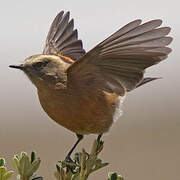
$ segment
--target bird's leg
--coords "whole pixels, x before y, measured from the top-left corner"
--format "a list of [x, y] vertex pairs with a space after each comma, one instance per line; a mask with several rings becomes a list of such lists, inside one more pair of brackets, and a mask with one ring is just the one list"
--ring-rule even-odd
[[83, 138], [83, 135], [76, 134], [78, 139], [72, 148], [68, 153], [65, 159], [65, 161], [69, 162], [73, 162], [73, 161], [70, 156], [71, 156], [72, 153], [78, 144]]

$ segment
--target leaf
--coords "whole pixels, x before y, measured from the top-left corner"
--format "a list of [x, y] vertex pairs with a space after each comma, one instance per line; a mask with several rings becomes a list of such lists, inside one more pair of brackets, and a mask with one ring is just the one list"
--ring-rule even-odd
[[3, 180], [7, 180], [8, 179], [13, 175], [13, 171], [10, 171], [6, 172], [7, 173], [3, 176]]
[[117, 173], [109, 173], [108, 176], [108, 180], [117, 180], [117, 176], [118, 178]]
[[31, 155], [31, 163], [35, 160], [36, 156], [35, 157], [35, 152], [32, 152]]
[[5, 159], [4, 158], [0, 158], [0, 166], [5, 166]]
[[80, 164], [80, 152], [76, 153], [75, 154], [75, 158], [74, 158], [76, 163], [79, 164]]
[[16, 155], [15, 155], [13, 159], [13, 165], [17, 173], [19, 173], [20, 169], [19, 168], [19, 161]]
[[73, 176], [72, 180], [79, 180], [80, 179], [80, 175], [81, 174], [77, 173]]
[[21, 176], [25, 176], [24, 175], [26, 176], [26, 170], [27, 172], [29, 165], [30, 167], [30, 163], [29, 158], [26, 153], [21, 153], [21, 157], [19, 162], [19, 166], [20, 172], [19, 172]]
[[14, 155], [14, 157], [16, 157], [19, 161], [20, 157], [18, 155]]
[[0, 168], [0, 175], [3, 176], [6, 172], [6, 167], [2, 166]]
[[56, 164], [56, 168], [59, 173], [60, 173], [60, 169], [59, 165]]
[[25, 156], [27, 156], [27, 153], [25, 152], [21, 152], [20, 157], [20, 159]]
[[34, 172], [32, 173], [36, 172], [39, 167], [39, 166], [41, 162], [42, 161], [38, 158], [37, 160], [32, 163], [33, 168]]
[[25, 175], [28, 177], [32, 176], [34, 172], [35, 173], [39, 167], [41, 160], [39, 159], [35, 160], [37, 161], [33, 161], [33, 163], [29, 165], [29, 168], [27, 170]]
[[120, 175], [118, 175], [117, 180], [124, 180], [124, 178]]

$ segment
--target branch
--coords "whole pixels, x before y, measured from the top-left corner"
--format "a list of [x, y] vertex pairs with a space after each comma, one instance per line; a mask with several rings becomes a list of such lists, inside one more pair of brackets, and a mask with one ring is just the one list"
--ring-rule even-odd
[[103, 163], [101, 159], [98, 158], [98, 154], [102, 151], [103, 147], [103, 141], [101, 141], [95, 140], [92, 147], [90, 154], [88, 154], [83, 148], [82, 152], [78, 153], [75, 154], [74, 162], [69, 163], [69, 162], [64, 161], [60, 162], [60, 165], [56, 165], [57, 169], [57, 171], [55, 174], [57, 180], [86, 180], [89, 176], [92, 173], [108, 165], [108, 163]]

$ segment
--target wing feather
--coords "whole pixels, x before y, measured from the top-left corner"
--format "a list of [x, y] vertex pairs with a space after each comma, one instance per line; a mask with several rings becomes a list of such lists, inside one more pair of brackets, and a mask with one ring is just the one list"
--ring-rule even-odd
[[[67, 69], [68, 78], [68, 82], [82, 88], [88, 84], [97, 88], [102, 89], [109, 92], [114, 92], [118, 94], [123, 96], [126, 92], [131, 90], [153, 80], [158, 78], [143, 78], [145, 69], [166, 59], [171, 50], [168, 46], [171, 42], [172, 38], [167, 36], [170, 31], [170, 27], [158, 27], [162, 24], [162, 20], [157, 19], [141, 24], [141, 20], [136, 20], [128, 24], [119, 30], [99, 44], [94, 48], [87, 53], [81, 58], [73, 64]], [[86, 73], [89, 76], [85, 76]]]
[[52, 54], [66, 56], [74, 60], [76, 60], [83, 56], [85, 54], [85, 50], [83, 49], [83, 45], [81, 40], [78, 40], [78, 33], [76, 29], [74, 31], [74, 21], [72, 18], [70, 21], [70, 13], [68, 12], [67, 11], [64, 15], [64, 11], [61, 11], [55, 18], [51, 26], [48, 34], [43, 52], [43, 54]]

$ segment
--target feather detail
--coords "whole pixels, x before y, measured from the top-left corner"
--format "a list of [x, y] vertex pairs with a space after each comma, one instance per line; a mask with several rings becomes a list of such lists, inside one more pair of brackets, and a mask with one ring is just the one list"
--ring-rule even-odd
[[74, 21], [72, 18], [70, 21], [70, 13], [68, 12], [67, 11], [64, 15], [64, 11], [61, 11], [55, 18], [51, 26], [48, 34], [43, 52], [43, 54], [54, 54], [56, 55], [61, 54], [62, 56], [66, 56], [67, 58], [71, 58], [72, 60], [76, 60], [83, 56], [85, 54], [85, 50], [83, 49], [83, 45], [81, 40], [78, 40], [78, 32], [76, 28], [74, 31]]
[[[114, 92], [122, 96], [127, 92], [125, 91], [130, 91], [153, 80], [158, 78], [143, 78], [144, 73], [146, 68], [156, 64], [167, 58], [167, 57], [171, 50], [168, 46], [171, 42], [172, 38], [168, 36], [170, 29], [169, 27], [158, 27], [162, 24], [162, 20], [157, 19], [141, 24], [141, 20], [136, 20], [126, 25], [122, 28], [100, 43], [94, 48], [87, 53], [81, 58], [69, 67], [67, 71], [68, 75], [68, 79], [69, 83], [73, 78], [73, 83], [76, 84], [78, 80], [79, 86], [83, 86], [87, 82], [89, 82], [92, 75], [96, 81], [94, 81], [94, 86], [109, 92]], [[88, 72], [89, 76], [87, 78], [83, 75]]]

